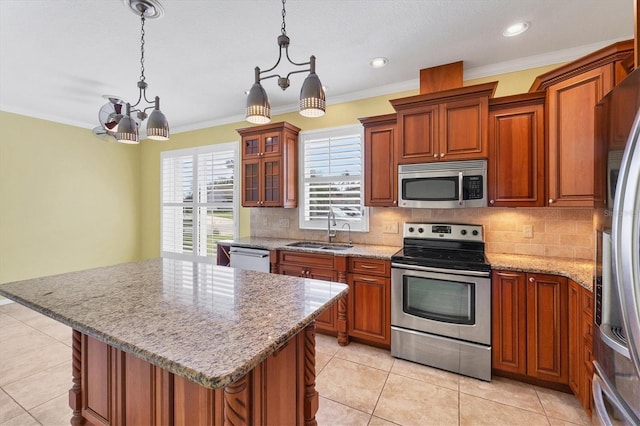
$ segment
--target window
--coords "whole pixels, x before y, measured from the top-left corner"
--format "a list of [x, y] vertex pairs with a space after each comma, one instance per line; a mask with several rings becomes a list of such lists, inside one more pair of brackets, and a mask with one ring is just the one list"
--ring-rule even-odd
[[237, 192], [233, 183], [237, 182], [238, 143], [225, 143], [183, 150], [161, 152], [161, 169], [162, 185], [161, 232], [162, 256], [190, 260], [196, 257], [214, 262], [216, 254], [216, 241], [226, 239], [234, 239], [237, 235], [238, 211]]
[[300, 133], [300, 174], [300, 227], [308, 229], [327, 229], [327, 217], [330, 207], [335, 215], [337, 224], [335, 228], [339, 229], [347, 222], [353, 231], [368, 231], [368, 210], [364, 205], [362, 178], [363, 164], [363, 129], [358, 125]]

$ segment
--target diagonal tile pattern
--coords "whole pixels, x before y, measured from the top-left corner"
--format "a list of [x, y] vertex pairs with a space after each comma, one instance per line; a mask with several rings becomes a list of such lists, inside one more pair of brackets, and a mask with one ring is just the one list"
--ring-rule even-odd
[[[317, 373], [317, 387], [320, 397], [317, 419], [319, 425], [407, 426], [414, 425], [591, 425], [590, 421], [574, 396], [498, 377], [489, 383], [390, 357], [389, 351], [354, 343], [340, 348], [335, 338], [318, 334], [316, 339]], [[71, 416], [68, 404], [68, 390], [71, 386], [71, 332], [69, 328], [15, 303], [0, 306], [0, 426], [67, 425]]]

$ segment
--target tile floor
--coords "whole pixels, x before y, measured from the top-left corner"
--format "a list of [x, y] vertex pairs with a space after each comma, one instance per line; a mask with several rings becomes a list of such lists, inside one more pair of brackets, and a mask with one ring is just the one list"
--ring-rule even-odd
[[[340, 347], [334, 338], [317, 334], [316, 348], [317, 364], [317, 389], [320, 395], [320, 407], [317, 415], [318, 425], [573, 425], [591, 425], [590, 421], [574, 396], [496, 377], [489, 383], [392, 358], [388, 351], [353, 343], [346, 347]], [[68, 327], [15, 303], [0, 305], [0, 426], [69, 425], [68, 389], [71, 385], [71, 333]]]

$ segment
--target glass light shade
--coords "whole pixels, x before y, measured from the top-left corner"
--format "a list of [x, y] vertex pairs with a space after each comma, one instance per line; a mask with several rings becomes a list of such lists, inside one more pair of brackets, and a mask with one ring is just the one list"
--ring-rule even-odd
[[139, 144], [138, 126], [130, 115], [127, 115], [122, 118], [118, 124], [116, 135], [116, 139], [121, 143], [134, 144]]
[[147, 135], [149, 139], [158, 140], [168, 140], [170, 135], [168, 122], [164, 114], [158, 109], [154, 109], [150, 115], [148, 119], [147, 126]]
[[251, 88], [247, 97], [246, 108], [246, 120], [251, 123], [256, 124], [265, 124], [271, 121], [270, 116], [271, 112], [270, 105], [266, 92], [259, 82], [256, 82]]
[[319, 78], [315, 72], [311, 72], [307, 77], [304, 82], [301, 89], [299, 105], [300, 107], [300, 114], [306, 117], [319, 117], [325, 115], [326, 103], [325, 93]]

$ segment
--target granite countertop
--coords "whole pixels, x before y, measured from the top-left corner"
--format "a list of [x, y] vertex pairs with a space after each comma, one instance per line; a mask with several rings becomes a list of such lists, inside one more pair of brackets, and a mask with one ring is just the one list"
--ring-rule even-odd
[[242, 270], [201, 263], [164, 258], [68, 273], [0, 285], [0, 294], [95, 338], [208, 388], [221, 388], [237, 380], [273, 353], [347, 292], [346, 284]]
[[508, 270], [524, 272], [544, 273], [564, 276], [571, 279], [583, 287], [593, 291], [593, 287], [594, 265], [592, 261], [577, 259], [555, 258], [536, 256], [507, 254], [487, 253], [486, 255], [494, 270]]
[[[390, 260], [392, 255], [401, 249], [401, 247], [392, 246], [361, 244], [353, 244], [353, 247], [338, 250], [298, 247], [287, 246], [290, 244], [301, 240], [255, 237], [244, 237], [232, 240], [218, 242], [227, 245], [231, 245], [265, 249], [270, 250], [282, 250], [308, 252], [330, 254], [337, 256], [364, 257]], [[335, 246], [344, 246], [344, 244], [335, 244]], [[308, 241], [311, 242], [319, 242], [317, 241]], [[328, 242], [326, 245], [331, 246]]]

